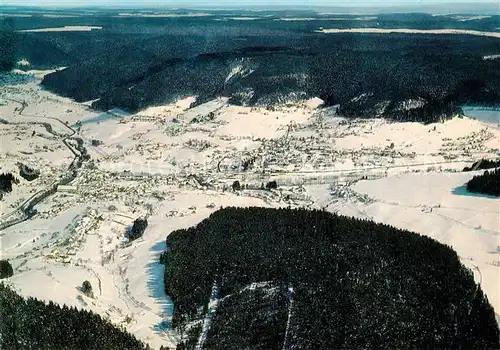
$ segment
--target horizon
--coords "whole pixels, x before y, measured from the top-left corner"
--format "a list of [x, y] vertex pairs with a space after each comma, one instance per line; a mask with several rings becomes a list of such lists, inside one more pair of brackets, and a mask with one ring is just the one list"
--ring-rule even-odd
[[263, 2], [260, 0], [244, 0], [236, 5], [232, 2], [227, 0], [219, 0], [214, 3], [209, 5], [198, 0], [178, 0], [174, 2], [167, 2], [160, 0], [151, 0], [146, 3], [133, 1], [128, 1], [124, 4], [121, 0], [88, 0], [84, 2], [77, 3], [72, 0], [15, 0], [11, 1], [7, 0], [1, 0], [1, 7], [40, 8], [60, 8], [64, 9], [71, 8], [101, 8], [106, 9], [113, 8], [117, 9], [126, 8], [144, 9], [149, 8], [182, 9], [237, 9], [239, 10], [248, 8], [273, 9], [277, 8], [290, 9], [304, 9], [304, 10], [316, 8], [329, 9], [344, 9], [365, 8], [369, 9], [380, 8], [407, 8], [448, 7], [451, 12], [454, 7], [475, 5], [473, 7], [490, 6], [496, 7], [500, 10], [499, 2], [495, 0], [485, 0], [478, 2], [471, 0], [461, 0], [460, 2], [433, 0], [428, 1], [424, 0], [414, 0], [410, 1], [400, 0], [392, 0], [388, 1], [378, 0], [352, 0], [347, 3], [337, 4], [332, 4], [327, 0], [312, 0], [308, 5], [304, 5], [302, 1], [298, 0], [294, 0], [286, 2], [282, 0], [270, 0]]

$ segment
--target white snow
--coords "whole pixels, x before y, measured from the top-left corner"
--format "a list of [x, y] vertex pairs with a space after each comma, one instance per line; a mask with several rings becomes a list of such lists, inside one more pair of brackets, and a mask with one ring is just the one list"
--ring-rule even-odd
[[[378, 17], [370, 16], [365, 16], [363, 17], [312, 17], [306, 18], [308, 17], [284, 17], [277, 19], [274, 20], [278, 21], [365, 21], [376, 20], [377, 18]], [[325, 15], [334, 15], [334, 13], [322, 13]]]
[[396, 28], [392, 29], [374, 28], [351, 28], [347, 29], [326, 29], [316, 30], [316, 32], [329, 33], [331, 34], [336, 33], [398, 33], [421, 34], [427, 34], [444, 35], [448, 34], [463, 35], [471, 35], [492, 37], [496, 38], [500, 38], [500, 33], [496, 32], [489, 32], [473, 30], [449, 29], [440, 29], [424, 30], [416, 29]]
[[46, 28], [30, 29], [22, 30], [18, 30], [18, 32], [57, 32], [76, 31], [84, 31], [99, 30], [103, 28], [104, 27], [96, 26], [65, 26], [63, 27]]
[[218, 294], [219, 292], [219, 288], [216, 282], [214, 282], [212, 287], [210, 299], [207, 311], [203, 320], [202, 330], [199, 337], [197, 344], [195, 348], [201, 350], [204, 348], [204, 344], [206, 341], [207, 336], [210, 329], [211, 324], [213, 315], [217, 312], [217, 308], [219, 303], [219, 298]]
[[29, 66], [31, 65], [29, 61], [26, 59], [22, 59], [18, 61], [17, 62], [16, 64], [20, 66]]
[[400, 102], [397, 107], [397, 110], [408, 110], [420, 108], [424, 106], [425, 106], [426, 102], [424, 99], [420, 98], [416, 99], [410, 99]]
[[306, 106], [311, 109], [316, 109], [320, 107], [324, 104], [324, 101], [322, 99], [315, 97], [306, 101]]
[[118, 17], [134, 17], [157, 18], [174, 18], [195, 17], [202, 17], [211, 16], [211, 14], [209, 13], [194, 12], [192, 13], [119, 13]]
[[227, 19], [234, 20], [245, 21], [249, 21], [261, 19], [260, 17], [230, 17]]
[[351, 188], [356, 192], [367, 195], [375, 201], [369, 205], [356, 204], [364, 217], [426, 235], [452, 247], [456, 250], [465, 265], [476, 269], [476, 279], [481, 285], [497, 313], [500, 311], [500, 296], [499, 292], [500, 280], [499, 248], [500, 244], [500, 202], [498, 198], [468, 194], [464, 187], [469, 179], [483, 171], [467, 173], [448, 173], [408, 174], [369, 181], [361, 181]]
[[[67, 191], [58, 192], [37, 206], [38, 214], [32, 219], [0, 231], [0, 259], [10, 259], [16, 272], [8, 281], [20, 294], [93, 310], [157, 348], [161, 345], [175, 346], [177, 336], [168, 328], [173, 305], [163, 291], [163, 266], [158, 263], [167, 235], [175, 230], [195, 225], [223, 206], [312, 207], [375, 220], [428, 235], [454, 248], [467, 266], [473, 268], [496, 313], [500, 312], [499, 291], [499, 200], [494, 198], [464, 195], [463, 186], [475, 173], [456, 173], [481, 157], [496, 158], [500, 145], [500, 131], [498, 126], [466, 118], [454, 118], [445, 122], [426, 125], [415, 123], [395, 123], [383, 120], [347, 120], [322, 115], [318, 109], [322, 101], [316, 98], [269, 110], [264, 108], [231, 106], [222, 98], [190, 109], [194, 95], [169, 105], [152, 107], [133, 115], [84, 124], [79, 133], [94, 163], [86, 163]], [[1, 124], [0, 172], [15, 172], [17, 161], [41, 169], [41, 177], [33, 182], [23, 181], [2, 199], [0, 217], [8, 214], [36, 192], [46, 188], [67, 171], [72, 155], [62, 142], [39, 124], [27, 124], [31, 121], [45, 121], [61, 134], [68, 131], [64, 125], [92, 119], [100, 114], [81, 104], [39, 89], [40, 74], [34, 82], [0, 87], [0, 118], [18, 124]], [[129, 244], [124, 234], [135, 218], [147, 216], [149, 225], [143, 237]], [[250, 188], [234, 194], [229, 188], [234, 180], [257, 187], [272, 179], [278, 180], [279, 190], [261, 191]], [[85, 279], [91, 282], [95, 298], [85, 297], [78, 288]], [[243, 173], [239, 169], [242, 160], [257, 156], [254, 167]], [[383, 177], [376, 180], [355, 182], [362, 176]], [[101, 140], [103, 145], [91, 147], [91, 140]], [[27, 104], [20, 115], [21, 100]], [[213, 112], [213, 119], [204, 118]]]
[[498, 59], [500, 58], [500, 54], [497, 54], [493, 55], [488, 55], [483, 57], [484, 60], [491, 60]]
[[243, 78], [253, 73], [254, 71], [253, 69], [247, 68], [245, 67], [246, 61], [247, 60], [238, 60], [233, 66], [230, 72], [226, 78], [224, 83], [228, 83], [233, 77], [239, 77]]
[[452, 18], [462, 22], [469, 21], [480, 20], [487, 19], [491, 18], [491, 16], [483, 15], [471, 16], [455, 15], [457, 16], [453, 16]]
[[284, 338], [283, 345], [283, 350], [287, 350], [287, 345], [289, 330], [293, 308], [294, 298], [294, 292], [293, 285], [290, 283], [287, 289], [288, 303], [289, 301], [288, 312], [287, 321]]

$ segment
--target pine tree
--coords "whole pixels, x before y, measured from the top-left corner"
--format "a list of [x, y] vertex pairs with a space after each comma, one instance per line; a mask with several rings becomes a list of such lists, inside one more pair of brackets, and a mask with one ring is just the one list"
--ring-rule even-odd
[[10, 263], [6, 260], [0, 260], [0, 279], [8, 278], [12, 276], [13, 276], [13, 269]]

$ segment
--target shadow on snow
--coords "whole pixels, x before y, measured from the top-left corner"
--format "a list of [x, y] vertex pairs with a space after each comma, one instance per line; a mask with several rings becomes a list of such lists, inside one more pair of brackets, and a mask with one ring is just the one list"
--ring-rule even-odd
[[467, 189], [466, 185], [462, 185], [452, 190], [452, 194], [462, 196], [474, 197], [478, 198], [497, 199], [499, 198], [492, 195], [490, 195], [479, 193], [471, 192], [467, 191]]
[[171, 330], [171, 321], [173, 313], [173, 303], [170, 297], [164, 293], [164, 265], [160, 264], [159, 259], [160, 259], [160, 255], [166, 248], [166, 241], [160, 241], [151, 248], [151, 251], [155, 253], [152, 261], [147, 266], [147, 271], [148, 279], [147, 284], [150, 296], [156, 299], [156, 302], [162, 306], [162, 321], [154, 326], [154, 330], [160, 333]]

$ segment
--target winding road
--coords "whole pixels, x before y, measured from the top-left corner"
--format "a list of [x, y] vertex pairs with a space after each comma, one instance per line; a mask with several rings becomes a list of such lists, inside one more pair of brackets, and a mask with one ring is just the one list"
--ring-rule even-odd
[[[59, 123], [69, 130], [69, 134], [60, 134], [54, 131], [53, 125], [44, 120], [32, 121], [11, 121], [4, 119], [0, 119], [1, 123], [10, 125], [33, 124], [43, 125], [47, 132], [56, 137], [61, 138], [63, 143], [72, 153], [75, 157], [62, 178], [51, 185], [47, 188], [39, 191], [25, 201], [15, 210], [0, 217], [0, 231], [12, 226], [16, 225], [29, 219], [36, 214], [35, 206], [42, 202], [56, 192], [59, 185], [66, 185], [76, 178], [78, 171], [81, 167], [84, 161], [89, 158], [82, 139], [74, 136], [76, 131], [60, 119], [53, 117], [42, 117], [22, 114], [27, 106], [26, 102], [5, 98], [7, 100], [21, 105], [21, 108], [17, 110], [19, 116], [30, 118], [48, 119]], [[77, 145], [74, 145], [68, 141], [75, 141]]]

